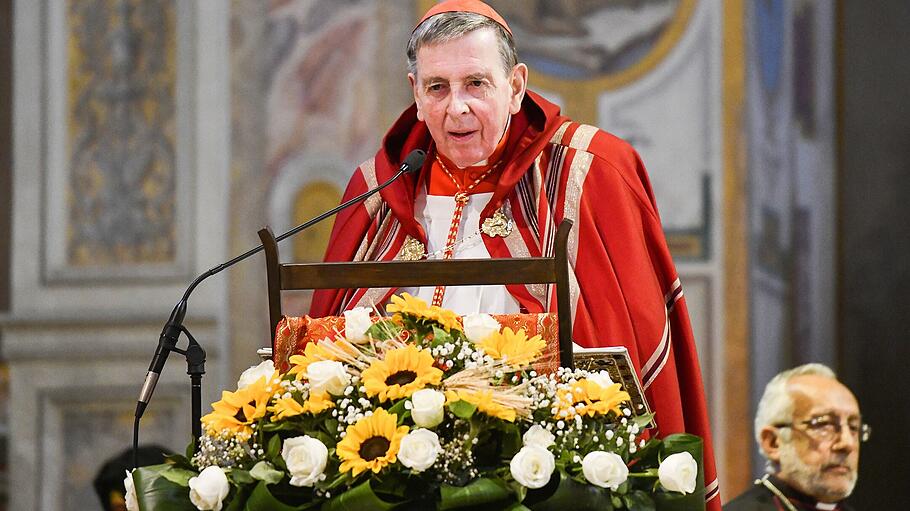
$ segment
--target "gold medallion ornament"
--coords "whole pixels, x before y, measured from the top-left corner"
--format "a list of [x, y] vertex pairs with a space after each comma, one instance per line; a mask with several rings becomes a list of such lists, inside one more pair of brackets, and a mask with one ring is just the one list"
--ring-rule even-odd
[[425, 247], [423, 243], [416, 239], [408, 235], [398, 255], [398, 259], [408, 261], [416, 261], [422, 259], [425, 254]]
[[501, 207], [490, 217], [484, 220], [481, 227], [481, 231], [488, 236], [493, 237], [506, 237], [512, 233], [513, 223], [512, 219], [508, 218], [503, 211]]

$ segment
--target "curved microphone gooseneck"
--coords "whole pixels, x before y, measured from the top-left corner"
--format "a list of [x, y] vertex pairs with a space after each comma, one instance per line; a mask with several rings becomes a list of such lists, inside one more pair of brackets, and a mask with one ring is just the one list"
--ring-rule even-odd
[[[141, 388], [136, 408], [133, 435], [133, 464], [136, 469], [140, 420], [151, 398], [168, 356], [173, 351], [186, 356], [192, 388], [192, 423], [194, 442], [198, 443], [201, 433], [201, 378], [204, 373], [205, 352], [183, 324], [186, 313], [189, 296], [202, 281], [263, 250], [264, 246], [260, 245], [199, 275], [188, 287], [180, 301], [176, 304], [160, 334], [157, 348], [150, 364], [146, 378]], [[366, 199], [391, 184], [403, 175], [416, 172], [422, 167], [426, 157], [425, 151], [416, 148], [408, 154], [395, 175], [380, 185], [276, 237], [279, 242], [345, 209]], [[176, 345], [181, 333], [187, 334], [188, 344], [187, 349], [178, 349]]]

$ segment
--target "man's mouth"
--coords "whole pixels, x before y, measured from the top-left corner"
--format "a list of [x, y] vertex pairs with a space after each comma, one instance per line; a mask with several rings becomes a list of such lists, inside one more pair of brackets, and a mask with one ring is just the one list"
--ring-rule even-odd
[[457, 141], [465, 140], [470, 138], [477, 130], [462, 130], [460, 131], [448, 131], [449, 136]]
[[852, 473], [852, 469], [848, 465], [842, 464], [831, 464], [824, 467], [824, 470], [828, 472], [843, 475], [847, 475]]

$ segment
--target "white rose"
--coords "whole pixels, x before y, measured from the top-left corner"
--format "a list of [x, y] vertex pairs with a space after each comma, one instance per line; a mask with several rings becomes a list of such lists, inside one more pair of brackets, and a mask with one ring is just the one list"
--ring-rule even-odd
[[191, 502], [195, 505], [197, 509], [204, 511], [220, 511], [222, 508], [222, 502], [229, 492], [230, 487], [226, 475], [220, 467], [216, 466], [209, 466], [202, 471], [198, 476], [192, 477], [189, 481], [189, 494]]
[[312, 487], [315, 483], [324, 478], [323, 474], [328, 460], [328, 449], [321, 441], [307, 435], [285, 439], [283, 445], [281, 455], [291, 476], [290, 484], [294, 486]]
[[669, 456], [660, 463], [658, 470], [659, 481], [664, 488], [670, 491], [680, 492], [686, 494], [694, 492], [695, 488], [698, 470], [698, 466], [696, 461], [689, 452], [680, 452]]
[[373, 324], [370, 317], [371, 309], [366, 307], [358, 307], [344, 312], [345, 324], [345, 338], [352, 343], [367, 341], [366, 332]]
[[274, 374], [276, 369], [272, 360], [267, 360], [255, 366], [250, 367], [241, 373], [237, 385], [238, 390], [246, 387], [254, 383], [263, 377], [268, 380]]
[[441, 451], [441, 446], [437, 435], [435, 432], [425, 429], [415, 429], [402, 438], [397, 456], [399, 461], [405, 466], [416, 472], [424, 471], [433, 465]]
[[415, 425], [424, 428], [432, 428], [438, 425], [443, 421], [444, 415], [444, 406], [446, 399], [445, 395], [441, 392], [431, 389], [422, 389], [413, 393], [411, 397], [411, 414]]
[[555, 468], [555, 459], [553, 454], [545, 448], [533, 445], [524, 447], [510, 460], [510, 471], [514, 479], [522, 485], [531, 489], [543, 488], [549, 481]]
[[484, 340], [492, 334], [500, 331], [501, 327], [500, 323], [490, 315], [481, 313], [482, 314], [472, 314], [464, 317], [463, 322], [464, 332], [467, 338], [474, 343], [478, 343]]
[[126, 476], [124, 480], [124, 485], [126, 490], [125, 501], [127, 511], [139, 511], [139, 507], [131, 471], [126, 471]]
[[342, 395], [345, 389], [351, 381], [351, 377], [345, 369], [344, 365], [340, 362], [334, 361], [317, 361], [308, 365], [307, 370], [307, 379], [310, 384], [311, 393], [319, 393], [324, 391], [336, 396]]
[[607, 388], [615, 383], [612, 380], [607, 371], [603, 370], [601, 372], [595, 373], [590, 374], [587, 378], [589, 380], [604, 388]]
[[599, 487], [608, 488], [615, 490], [623, 483], [627, 480], [629, 471], [622, 458], [617, 454], [612, 452], [598, 451], [594, 451], [587, 454], [582, 461], [582, 468], [584, 476], [588, 482]]
[[535, 445], [546, 449], [555, 443], [555, 436], [549, 431], [537, 424], [534, 424], [523, 436], [523, 445], [528, 446]]

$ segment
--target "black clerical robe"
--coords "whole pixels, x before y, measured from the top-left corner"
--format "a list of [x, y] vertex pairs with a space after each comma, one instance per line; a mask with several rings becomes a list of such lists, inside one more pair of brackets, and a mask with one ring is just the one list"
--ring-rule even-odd
[[[790, 509], [771, 490], [758, 481], [754, 486], [734, 499], [723, 505], [723, 511], [786, 511]], [[794, 509], [801, 511], [853, 511], [855, 510], [844, 501], [834, 504], [819, 502], [815, 499], [792, 488], [779, 479], [769, 475], [767, 480], [783, 494]]]

